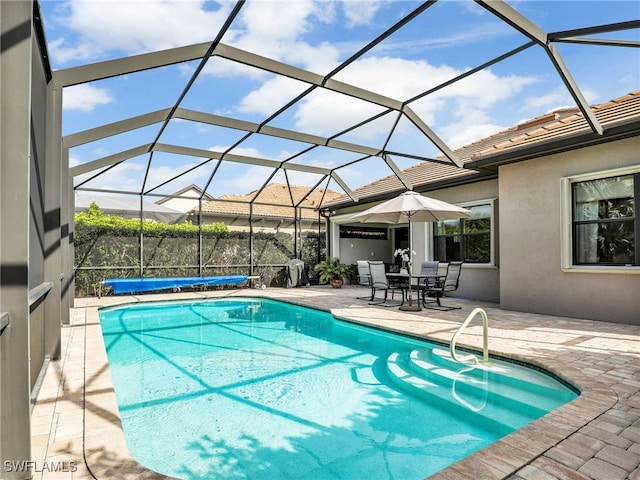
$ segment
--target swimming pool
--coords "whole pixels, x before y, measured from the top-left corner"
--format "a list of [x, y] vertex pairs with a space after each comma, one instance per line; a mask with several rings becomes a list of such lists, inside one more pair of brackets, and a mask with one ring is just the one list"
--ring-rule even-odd
[[219, 478], [242, 479], [420, 479], [437, 472], [576, 397], [570, 388], [541, 372], [494, 359], [487, 365], [473, 370], [452, 361], [443, 346], [335, 320], [329, 313], [266, 299], [233, 299], [141, 304], [100, 310], [101, 324], [125, 436], [132, 455], [146, 467], [182, 479]]

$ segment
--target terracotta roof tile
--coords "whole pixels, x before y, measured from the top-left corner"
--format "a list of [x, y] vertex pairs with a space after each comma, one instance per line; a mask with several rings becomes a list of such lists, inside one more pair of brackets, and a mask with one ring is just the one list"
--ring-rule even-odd
[[[455, 150], [463, 164], [494, 154], [534, 144], [538, 144], [589, 131], [590, 127], [577, 107], [572, 107], [545, 114]], [[480, 175], [478, 171], [467, 168], [458, 168], [454, 166], [432, 162], [422, 162], [403, 171], [413, 186], [419, 188], [435, 182], [470, 178]], [[640, 117], [640, 90], [605, 103], [592, 107], [597, 119], [605, 129], [620, 122], [633, 120]], [[388, 192], [399, 191], [404, 187], [394, 174], [354, 190], [354, 193], [361, 199], [378, 196]], [[332, 204], [349, 203], [351, 198], [342, 194]]]
[[[505, 150], [509, 148], [521, 147], [547, 140], [556, 140], [568, 136], [590, 131], [590, 127], [581, 112], [546, 124], [504, 143], [490, 147], [477, 153], [472, 157], [474, 160], [499, 150]], [[640, 91], [635, 91], [617, 99], [592, 107], [595, 116], [605, 129], [619, 122], [640, 118]]]
[[[295, 218], [295, 211], [293, 205], [300, 203], [300, 217], [308, 219], [317, 219], [317, 212], [313, 211], [318, 207], [324, 196], [324, 203], [330, 202], [342, 194], [331, 190], [315, 189], [309, 193], [312, 188], [301, 186], [290, 186], [291, 194], [288, 185], [274, 183], [267, 186], [261, 192], [253, 191], [245, 195], [233, 194], [224, 195], [202, 205], [202, 212], [211, 214], [248, 216], [250, 212], [250, 202], [254, 200], [253, 214], [260, 217], [283, 218]], [[305, 201], [300, 202], [306, 196]]]

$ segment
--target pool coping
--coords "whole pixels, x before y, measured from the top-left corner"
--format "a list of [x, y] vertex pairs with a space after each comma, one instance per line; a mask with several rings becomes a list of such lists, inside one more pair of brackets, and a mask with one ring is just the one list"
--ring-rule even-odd
[[[134, 297], [107, 297], [87, 302], [86, 306], [75, 310], [84, 313], [74, 326], [74, 345], [83, 344], [80, 348], [70, 349], [66, 362], [76, 364], [82, 362], [83, 428], [82, 456], [90, 479], [121, 478], [167, 479], [171, 478], [148, 469], [137, 462], [126, 448], [98, 316], [98, 308], [144, 301], [161, 301], [181, 299], [198, 299], [223, 296], [257, 296], [277, 299], [304, 306], [326, 310], [326, 300], [314, 298], [312, 302], [304, 295], [294, 295], [290, 298], [278, 298], [278, 291], [241, 291]], [[547, 452], [612, 408], [619, 400], [617, 393], [604, 380], [561, 362], [556, 363], [518, 353], [517, 349], [511, 351], [492, 348], [490, 353], [533, 365], [548, 371], [580, 390], [579, 397], [492, 444], [429, 477], [433, 479], [448, 479], [507, 478], [543, 456]], [[383, 310], [375, 319], [375, 311], [380, 312], [380, 307], [354, 308], [330, 308], [331, 313], [339, 319], [440, 342], [446, 342], [443, 330], [449, 332], [454, 321], [429, 317], [429, 322], [416, 322], [416, 316], [411, 313]], [[466, 348], [479, 349], [476, 337], [460, 345]]]

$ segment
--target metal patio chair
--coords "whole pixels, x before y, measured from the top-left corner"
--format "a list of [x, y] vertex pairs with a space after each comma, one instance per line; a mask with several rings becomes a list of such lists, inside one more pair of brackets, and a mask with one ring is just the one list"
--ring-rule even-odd
[[436, 261], [422, 261], [421, 266], [420, 275], [428, 275], [433, 277], [419, 278], [417, 284], [414, 288], [416, 292], [419, 300], [423, 296], [424, 290], [429, 286], [434, 284], [437, 279], [436, 276], [438, 275], [440, 262]]
[[462, 307], [455, 307], [442, 305], [440, 299], [447, 293], [457, 290], [463, 262], [459, 261], [455, 261], [448, 264], [445, 279], [438, 279], [430, 285], [427, 285], [422, 292], [422, 300], [424, 308], [432, 308], [446, 311], [449, 310], [459, 309]]
[[[389, 290], [391, 293], [391, 299], [393, 300], [396, 288], [391, 285], [390, 284], [386, 274], [384, 262], [380, 261], [368, 261], [371, 279], [371, 296], [369, 304], [372, 305], [379, 305], [387, 307], [395, 306], [399, 306], [402, 302], [391, 303], [387, 303]], [[377, 291], [384, 291], [384, 298], [380, 301], [375, 301], [375, 296]]]
[[[368, 261], [362, 260], [357, 260], [357, 281], [358, 285], [367, 287], [371, 289], [371, 277], [370, 272], [369, 265]], [[372, 295], [361, 297], [356, 297], [356, 299], [361, 300], [372, 300]]]

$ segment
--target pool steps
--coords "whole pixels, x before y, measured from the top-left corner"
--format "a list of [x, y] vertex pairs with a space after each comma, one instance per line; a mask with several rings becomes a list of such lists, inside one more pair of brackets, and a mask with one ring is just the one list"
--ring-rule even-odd
[[[496, 386], [503, 390], [510, 396], [520, 393], [519, 397], [525, 398], [526, 403], [530, 403], [530, 395], [537, 396], [536, 405], [543, 409], [548, 410], [557, 407], [558, 396], [565, 398], [567, 392], [558, 390], [556, 380], [533, 368], [504, 361], [499, 363], [490, 359], [489, 362], [480, 362], [474, 375], [478, 375], [486, 370], [489, 378], [496, 382]], [[460, 368], [460, 364], [455, 362], [447, 350], [435, 348], [431, 352], [431, 356], [424, 360], [425, 352], [420, 350], [413, 350], [412, 359], [415, 367], [430, 369], [429, 359], [449, 368]], [[516, 390], [507, 387], [517, 387]]]
[[[482, 422], [490, 428], [506, 434], [542, 416], [554, 407], [549, 403], [548, 395], [557, 400], [559, 392], [544, 384], [543, 378], [537, 379], [538, 375], [533, 375], [532, 383], [528, 383], [525, 388], [515, 389], [514, 383], [525, 379], [519, 369], [500, 371], [490, 363], [476, 368], [463, 365], [453, 360], [448, 351], [438, 348], [391, 354], [386, 360], [386, 371], [390, 381], [398, 388], [404, 391], [421, 397], [431, 404], [449, 410], [453, 408], [462, 417], [477, 424], [478, 415], [482, 417]], [[545, 403], [550, 407], [545, 409]]]

